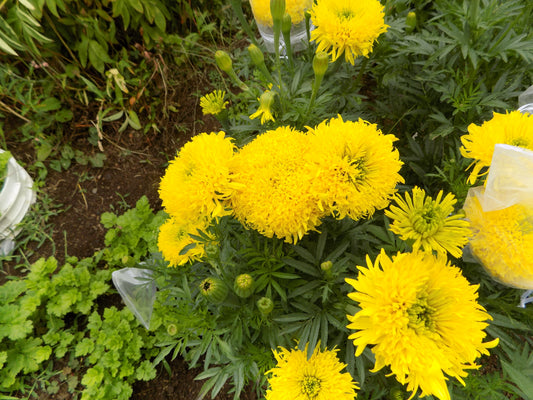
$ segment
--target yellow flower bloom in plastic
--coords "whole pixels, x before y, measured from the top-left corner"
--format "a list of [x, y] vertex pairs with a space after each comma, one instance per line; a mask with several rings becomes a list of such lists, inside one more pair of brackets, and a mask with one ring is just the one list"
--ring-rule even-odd
[[235, 192], [231, 199], [231, 205], [237, 219], [247, 226], [257, 230], [267, 237], [275, 236], [294, 243], [319, 224], [323, 213], [319, 208], [316, 198], [310, 189], [314, 175], [307, 170], [304, 156], [309, 148], [309, 139], [306, 134], [288, 127], [279, 128], [265, 132], [243, 147], [234, 157], [232, 169]]
[[168, 214], [182, 221], [195, 220], [203, 217], [212, 218], [231, 213], [225, 209], [227, 200], [231, 194], [230, 184], [229, 167], [235, 147], [231, 139], [226, 137], [224, 132], [218, 133], [202, 133], [192, 138], [192, 140], [184, 145], [175, 159], [171, 161], [160, 183], [159, 193], [162, 200], [162, 204]]
[[304, 350], [294, 349], [289, 350], [282, 347], [273, 351], [278, 364], [266, 374], [273, 374], [269, 379], [270, 386], [266, 394], [266, 400], [353, 400], [356, 396], [355, 390], [358, 389], [350, 374], [340, 372], [347, 366], [338, 360], [335, 349], [322, 351], [317, 347], [310, 358], [307, 357], [307, 344]]
[[464, 215], [460, 214], [452, 215], [456, 201], [455, 196], [450, 193], [443, 198], [443, 191], [439, 192], [435, 200], [428, 196], [422, 188], [414, 187], [412, 191], [412, 199], [409, 193], [405, 193], [405, 199], [398, 195], [394, 196], [398, 206], [391, 205], [389, 209], [385, 211], [385, 215], [393, 220], [389, 230], [400, 236], [403, 241], [415, 241], [412, 245], [413, 250], [423, 249], [430, 252], [435, 251], [444, 255], [448, 252], [455, 257], [459, 258], [462, 254], [462, 248], [468, 243], [468, 239], [471, 233], [468, 221], [464, 220]]
[[464, 205], [464, 210], [474, 232], [469, 244], [472, 253], [477, 258], [488, 273], [496, 280], [506, 285], [522, 289], [533, 289], [533, 223], [532, 219], [533, 209], [520, 204], [515, 205], [499, 210], [484, 212], [479, 198], [485, 190], [481, 187], [471, 189]]
[[[169, 262], [169, 266], [174, 266], [183, 265], [191, 261], [198, 260], [204, 256], [205, 252], [203, 243], [198, 242], [189, 235], [198, 235], [198, 231], [205, 232], [208, 225], [207, 220], [202, 219], [188, 223], [170, 217], [160, 228], [158, 238], [158, 247], [162, 254], [164, 259]], [[184, 248], [193, 244], [196, 244], [185, 252], [183, 252]]]
[[259, 101], [260, 105], [257, 111], [250, 116], [251, 119], [254, 119], [260, 116], [261, 118], [261, 124], [264, 124], [269, 121], [275, 121], [271, 109], [271, 107], [274, 101], [275, 96], [275, 92], [267, 90], [260, 96]]
[[211, 114], [216, 115], [225, 110], [228, 103], [228, 101], [224, 101], [226, 91], [216, 90], [200, 98], [200, 104], [202, 111], [204, 115]]
[[311, 31], [311, 41], [315, 40], [318, 44], [317, 51], [325, 51], [329, 53], [333, 62], [344, 53], [345, 59], [353, 65], [355, 57], [362, 55], [366, 57], [372, 51], [373, 45], [380, 34], [385, 33], [388, 27], [384, 22], [384, 9], [379, 0], [317, 0], [310, 12], [315, 29]]
[[345, 121], [339, 116], [328, 121], [323, 122], [313, 129], [309, 128], [311, 148], [307, 158], [315, 164], [318, 172], [314, 178], [313, 189], [319, 200], [319, 205], [326, 213], [331, 214], [342, 220], [346, 215], [355, 220], [372, 215], [375, 210], [387, 207], [395, 191], [397, 183], [404, 181], [399, 173], [402, 163], [399, 159], [398, 151], [393, 148], [393, 142], [397, 140], [395, 136], [382, 134], [375, 124], [371, 124], [361, 119], [357, 122]]
[[400, 253], [390, 259], [383, 250], [374, 263], [367, 257], [367, 268], [359, 267], [358, 279], [345, 279], [356, 291], [347, 295], [358, 304], [361, 310], [354, 315], [347, 315], [350, 322], [348, 328], [357, 331], [349, 336], [356, 348], [356, 356], [360, 356], [366, 346], [370, 346], [375, 358], [374, 372], [388, 366], [401, 384], [407, 384], [407, 390], [417, 392], [420, 388], [421, 396], [432, 395], [442, 400], [451, 400], [446, 384], [447, 376], [454, 377], [464, 385], [463, 379], [467, 374], [466, 369], [478, 368], [474, 361], [482, 354], [488, 354], [488, 349], [498, 345], [498, 339], [484, 343], [486, 322], [492, 318], [477, 302], [477, 285], [472, 285], [462, 276], [459, 268], [450, 265], [445, 258], [422, 252]]
[[468, 180], [469, 184], [474, 184], [479, 176], [482, 169], [490, 166], [495, 144], [507, 144], [533, 150], [533, 116], [528, 113], [522, 113], [519, 111], [512, 111], [504, 114], [494, 113], [492, 119], [485, 122], [480, 126], [471, 123], [468, 128], [469, 133], [461, 137], [462, 146], [460, 150], [463, 157], [474, 159], [472, 164], [473, 168]]
[[[292, 24], [297, 24], [303, 21], [305, 17], [305, 11], [310, 8], [312, 4], [312, 0], [285, 0], [285, 12], [290, 15]], [[252, 11], [256, 20], [259, 24], [271, 27], [273, 23], [270, 7], [270, 0], [250, 0]]]

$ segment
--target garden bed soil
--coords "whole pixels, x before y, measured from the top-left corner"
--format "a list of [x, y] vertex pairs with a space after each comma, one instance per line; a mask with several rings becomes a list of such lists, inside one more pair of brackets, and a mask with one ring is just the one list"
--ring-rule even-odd
[[[193, 136], [202, 132], [218, 131], [220, 127], [217, 120], [211, 116], [203, 116], [196, 97], [192, 95], [203, 82], [188, 79], [189, 86], [175, 91], [180, 95], [173, 103], [181, 105], [173, 119], [165, 120], [165, 126], [159, 126], [160, 132], [150, 131], [146, 134], [138, 131], [118, 132], [118, 125], [105, 127], [107, 133], [101, 143], [106, 158], [102, 167], [74, 163], [67, 169], [59, 172], [48, 167], [45, 186], [40, 190], [57, 205], [58, 213], [49, 219], [53, 227], [50, 239], [38, 246], [33, 242], [26, 250], [30, 255], [28, 262], [33, 262], [42, 257], [55, 256], [61, 266], [66, 256], [89, 257], [104, 246], [105, 229], [100, 222], [101, 213], [111, 211], [120, 215], [129, 207], [133, 207], [139, 198], [146, 195], [154, 211], [162, 208], [158, 193], [158, 186], [167, 164], [175, 155], [178, 149]], [[197, 400], [203, 382], [194, 380], [203, 368], [190, 369], [183, 359], [178, 357], [174, 360], [167, 360], [171, 368], [171, 376], [164, 368], [160, 368], [155, 379], [147, 382], [136, 382], [133, 387], [133, 400], [149, 399], [154, 400]], [[93, 155], [101, 151], [95, 146], [89, 143], [87, 131], [78, 127], [91, 125], [82, 123], [89, 118], [84, 114], [74, 117], [71, 134], [67, 137], [70, 147], [87, 155]], [[28, 142], [20, 142], [13, 136], [7, 135], [8, 148], [23, 165], [30, 166], [36, 161], [35, 148]], [[67, 383], [56, 378], [60, 390], [53, 395], [45, 392], [39, 394], [39, 399], [64, 400], [75, 398], [67, 391]], [[4, 262], [1, 269], [0, 285], [10, 276], [22, 275], [25, 271], [15, 268], [11, 262]], [[214, 398], [219, 400], [233, 399], [233, 395], [227, 393], [231, 387], [227, 386]], [[239, 397], [243, 400], [254, 400], [258, 398], [250, 387]], [[105, 301], [121, 306], [121, 298], [117, 295]], [[179, 133], [175, 128], [176, 124], [180, 126]]]

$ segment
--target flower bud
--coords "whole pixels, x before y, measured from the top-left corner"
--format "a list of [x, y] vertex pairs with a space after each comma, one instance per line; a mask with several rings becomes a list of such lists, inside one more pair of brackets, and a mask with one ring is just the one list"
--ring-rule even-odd
[[167, 325], [167, 333], [171, 336], [173, 336], [177, 334], [177, 330], [178, 330], [176, 325], [174, 324], [171, 324]]
[[231, 58], [228, 53], [222, 50], [217, 50], [215, 53], [215, 60], [219, 68], [223, 71], [229, 74], [234, 71], [233, 70], [232, 62]]
[[261, 297], [257, 302], [257, 306], [261, 314], [261, 315], [266, 316], [271, 313], [274, 307], [274, 304], [270, 298], [266, 297]]
[[253, 278], [248, 274], [242, 274], [237, 276], [234, 282], [234, 290], [237, 295], [242, 298], [246, 298], [250, 296], [254, 291]]
[[412, 11], [408, 13], [405, 21], [406, 25], [406, 32], [409, 33], [410, 33], [415, 29], [417, 21], [416, 13]]
[[290, 35], [290, 32], [292, 27], [292, 23], [291, 16], [287, 13], [286, 12], [283, 16], [282, 20], [281, 31], [285, 38], [286, 35]]
[[285, 0], [270, 0], [270, 8], [273, 21], [281, 21], [285, 12]]
[[327, 53], [323, 51], [318, 51], [315, 55], [313, 59], [313, 70], [315, 74], [316, 77], [323, 77], [328, 67], [329, 61], [329, 57]]
[[321, 263], [321, 270], [325, 272], [330, 271], [331, 271], [333, 264], [330, 260]]
[[201, 282], [199, 286], [201, 294], [207, 299], [214, 303], [219, 303], [225, 300], [228, 293], [228, 289], [222, 280], [214, 277], [208, 277]]
[[204, 245], [204, 250], [207, 257], [211, 259], [217, 257], [219, 253], [219, 246], [217, 242], [209, 242]]
[[248, 47], [248, 51], [250, 55], [252, 62], [255, 66], [261, 66], [264, 62], [264, 57], [263, 53], [259, 48], [259, 47], [251, 43]]

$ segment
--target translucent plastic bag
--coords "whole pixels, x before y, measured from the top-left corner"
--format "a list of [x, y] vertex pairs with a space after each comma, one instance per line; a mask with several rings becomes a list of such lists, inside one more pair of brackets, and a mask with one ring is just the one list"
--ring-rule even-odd
[[[470, 189], [463, 208], [474, 232], [469, 244], [469, 250], [474, 257], [495, 280], [510, 287], [529, 290], [533, 289], [533, 152], [519, 147], [497, 144], [495, 150], [485, 187], [478, 187]], [[529, 296], [527, 291], [524, 296]]]
[[112, 280], [114, 284], [126, 305], [133, 313], [142, 325], [147, 329], [149, 329], [152, 312], [156, 294], [156, 286], [155, 281], [152, 277], [152, 271], [148, 269], [134, 268], [123, 268], [112, 273]]

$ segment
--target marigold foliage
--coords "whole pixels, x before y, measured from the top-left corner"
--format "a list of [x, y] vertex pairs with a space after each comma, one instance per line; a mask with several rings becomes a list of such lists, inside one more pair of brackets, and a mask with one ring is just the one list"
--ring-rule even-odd
[[461, 257], [463, 247], [467, 244], [470, 233], [469, 224], [462, 213], [452, 215], [456, 201], [455, 196], [450, 192], [443, 198], [443, 191], [439, 192], [435, 200], [428, 196], [422, 188], [414, 187], [412, 191], [412, 198], [409, 193], [405, 193], [405, 199], [396, 194], [395, 199], [397, 206], [391, 205], [389, 209], [385, 211], [385, 215], [393, 220], [389, 229], [405, 241], [412, 242], [413, 250], [435, 251], [444, 255], [448, 252], [455, 257]]
[[[312, 7], [312, 0], [285, 0], [285, 12], [290, 15], [292, 24], [298, 24], [304, 20], [305, 16], [305, 11]], [[255, 19], [259, 24], [271, 27], [273, 23], [270, 7], [270, 0], [250, 0], [250, 2]]]
[[469, 245], [473, 254], [494, 279], [506, 285], [523, 289], [533, 289], [533, 270], [532, 266], [533, 254], [533, 222], [531, 218], [533, 211], [530, 207], [518, 204], [499, 210], [484, 212], [479, 198], [483, 193], [484, 189], [480, 187], [471, 190], [464, 206], [464, 210], [473, 230], [473, 236], [470, 241]]
[[468, 130], [469, 133], [461, 137], [462, 145], [460, 150], [462, 155], [467, 158], [474, 159], [471, 165], [473, 168], [468, 180], [469, 184], [474, 184], [480, 175], [483, 168], [490, 166], [494, 150], [495, 144], [507, 144], [528, 149], [533, 150], [533, 117], [528, 113], [522, 113], [519, 111], [512, 111], [504, 114], [494, 113], [492, 119], [479, 126], [474, 124], [469, 125]]
[[277, 237], [293, 243], [300, 239], [310, 230], [315, 230], [324, 214], [319, 208], [316, 197], [311, 188], [314, 175], [305, 164], [303, 155], [309, 151], [309, 138], [306, 134], [288, 127], [279, 128], [265, 132], [243, 147], [234, 157], [231, 169], [236, 193], [231, 199], [231, 206], [237, 219], [246, 226], [253, 228], [268, 237]]
[[314, 164], [317, 172], [313, 180], [313, 193], [319, 200], [321, 209], [341, 219], [348, 216], [355, 220], [372, 215], [375, 210], [387, 207], [398, 183], [404, 180], [399, 174], [402, 163], [399, 159], [399, 152], [393, 148], [393, 142], [398, 139], [392, 135], [383, 135], [375, 124], [371, 124], [361, 119], [356, 122], [350, 121], [345, 121], [339, 116], [323, 122], [313, 129], [309, 128], [311, 147], [307, 158]]
[[355, 290], [349, 297], [358, 303], [361, 310], [354, 315], [347, 315], [350, 322], [348, 328], [356, 331], [348, 337], [354, 341], [357, 357], [369, 345], [376, 358], [374, 372], [388, 366], [401, 384], [407, 384], [407, 389], [416, 393], [420, 388], [422, 396], [433, 395], [442, 400], [451, 400], [446, 384], [446, 375], [457, 378], [464, 385], [463, 379], [467, 374], [466, 369], [478, 368], [474, 361], [482, 354], [488, 354], [488, 349], [497, 345], [498, 339], [483, 344], [486, 335], [484, 329], [491, 317], [477, 302], [477, 286], [469, 284], [458, 268], [449, 264], [445, 258], [422, 252], [400, 253], [390, 259], [382, 249], [374, 264], [367, 256], [367, 267], [359, 267], [358, 279], [345, 279]]
[[307, 344], [305, 350], [280, 348], [273, 351], [277, 362], [277, 366], [266, 373], [272, 375], [269, 379], [269, 388], [266, 394], [266, 400], [353, 400], [356, 396], [355, 390], [358, 389], [350, 374], [340, 372], [347, 366], [339, 361], [336, 354], [338, 349], [321, 351], [317, 345], [311, 357], [307, 358]]
[[196, 136], [182, 147], [175, 159], [171, 161], [160, 183], [159, 193], [165, 211], [183, 224], [193, 220], [204, 218], [212, 218], [228, 214], [225, 202], [231, 196], [229, 167], [234, 151], [234, 145], [231, 139], [226, 137], [224, 132], [216, 133], [202, 133]]
[[378, 0], [317, 0], [310, 12], [315, 29], [311, 31], [311, 40], [318, 42], [317, 51], [327, 51], [333, 62], [344, 53], [345, 60], [353, 65], [356, 57], [361, 55], [366, 57], [372, 51], [373, 45], [379, 35], [385, 32], [388, 27], [384, 22], [384, 8]]

